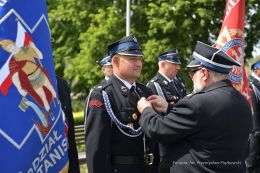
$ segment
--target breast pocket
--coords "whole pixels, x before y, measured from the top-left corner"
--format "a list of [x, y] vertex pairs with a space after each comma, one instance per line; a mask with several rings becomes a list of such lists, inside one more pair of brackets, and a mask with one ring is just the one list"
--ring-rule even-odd
[[127, 124], [131, 122], [132, 121], [131, 117], [133, 113], [135, 110], [135, 108], [131, 107], [125, 107], [125, 108], [119, 111], [120, 116], [119, 114], [118, 117], [119, 115], [118, 119], [121, 120], [122, 123]]

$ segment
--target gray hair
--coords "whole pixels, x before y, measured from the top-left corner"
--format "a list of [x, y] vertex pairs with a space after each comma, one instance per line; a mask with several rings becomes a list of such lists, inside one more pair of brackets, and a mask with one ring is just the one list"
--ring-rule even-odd
[[213, 81], [215, 82], [226, 79], [228, 78], [228, 74], [221, 73], [208, 69], [208, 71]]

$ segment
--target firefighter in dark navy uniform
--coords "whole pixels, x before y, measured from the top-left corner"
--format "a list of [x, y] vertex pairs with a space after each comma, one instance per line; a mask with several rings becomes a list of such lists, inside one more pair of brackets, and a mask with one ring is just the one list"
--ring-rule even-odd
[[251, 68], [252, 72], [250, 75], [249, 79], [251, 91], [253, 119], [253, 128], [250, 137], [250, 152], [248, 157], [246, 161], [247, 169], [248, 173], [256, 173], [260, 172], [260, 61], [257, 62], [251, 65]]
[[[103, 74], [105, 78], [98, 84], [94, 86], [94, 87], [90, 89], [89, 93], [85, 101], [85, 106], [89, 101], [89, 97], [90, 99], [89, 95], [90, 96], [94, 89], [94, 88], [98, 87], [100, 88], [103, 84], [107, 83], [109, 79], [112, 75], [113, 74], [113, 70], [111, 61], [111, 57], [107, 54], [106, 54], [97, 61], [96, 62], [101, 68]], [[84, 121], [86, 117], [86, 111], [87, 107], [85, 107], [84, 112]]]
[[[180, 99], [186, 96], [186, 91], [184, 83], [182, 79], [178, 76], [179, 77], [176, 76], [180, 69], [180, 64], [181, 64], [179, 56], [178, 51], [177, 49], [173, 49], [168, 51], [161, 54], [157, 57], [159, 69], [156, 75], [148, 82], [147, 86], [152, 89], [154, 94], [159, 95], [165, 99], [169, 104], [173, 104], [177, 103]], [[169, 148], [167, 144], [159, 144], [160, 158], [160, 173], [168, 173], [170, 172], [170, 168], [172, 164], [171, 158], [170, 158], [174, 153], [171, 152], [171, 148], [170, 146]]]
[[[220, 49], [215, 48], [198, 41], [196, 47], [192, 55], [192, 61], [187, 65], [191, 70], [189, 74], [193, 82], [193, 93], [180, 100], [174, 105], [168, 104], [161, 96], [154, 95], [147, 98], [141, 98], [138, 103], [138, 109], [141, 113], [139, 123], [147, 136], [156, 141], [166, 143], [171, 143], [175, 151], [173, 161], [170, 171], [172, 173], [243, 173], [246, 171], [245, 160], [248, 150], [248, 140], [252, 125], [252, 117], [250, 107], [245, 97], [234, 88], [228, 78], [229, 71], [235, 66], [239, 66], [239, 64]], [[165, 117], [160, 115], [156, 111], [166, 113]]]
[[136, 82], [137, 79], [140, 75], [142, 67], [142, 51], [134, 36], [131, 35], [109, 45], [108, 48], [108, 54], [112, 57], [113, 74], [107, 83], [95, 87], [89, 98], [87, 105], [85, 122], [86, 136], [86, 151], [88, 171], [90, 173], [152, 173], [156, 172], [158, 168], [155, 167], [154, 162], [156, 156], [154, 155], [155, 145], [152, 141], [145, 136], [138, 123], [140, 115], [137, 109], [137, 101], [142, 97], [147, 97], [151, 95], [152, 91], [144, 85]]
[[148, 82], [147, 86], [152, 89], [154, 93], [161, 96], [165, 98], [167, 102], [172, 103], [177, 103], [179, 99], [183, 98], [186, 94], [185, 86], [182, 79], [178, 76], [176, 76], [180, 69], [180, 64], [181, 64], [178, 53], [177, 49], [174, 49], [161, 54], [157, 57], [159, 68], [159, 70], [155, 76]]
[[112, 76], [113, 72], [112, 64], [111, 62], [111, 58], [110, 56], [106, 54], [105, 56], [104, 56], [96, 62], [96, 63], [100, 65], [103, 75], [104, 73], [105, 79], [101, 82], [105, 82], [108, 81], [111, 76]]

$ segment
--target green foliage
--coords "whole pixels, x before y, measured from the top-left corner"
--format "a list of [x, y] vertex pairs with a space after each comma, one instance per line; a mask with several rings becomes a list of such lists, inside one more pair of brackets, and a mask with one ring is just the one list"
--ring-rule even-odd
[[[95, 14], [90, 14], [90, 18], [91, 24], [86, 31], [80, 34], [79, 39], [80, 52], [74, 58], [69, 61], [71, 65], [66, 68], [65, 71], [66, 76], [72, 81], [72, 88], [75, 92], [79, 92], [88, 93], [89, 89], [99, 82], [103, 77], [100, 71], [100, 67], [96, 65], [96, 61], [101, 57], [107, 53], [107, 45], [112, 42], [116, 40], [124, 35], [124, 24], [121, 17], [123, 14], [114, 5], [105, 9], [101, 9]], [[83, 95], [84, 97], [87, 95]]]
[[53, 50], [55, 66], [56, 71], [59, 76], [64, 76], [64, 70], [69, 62], [70, 59], [76, 56], [79, 51], [79, 47], [78, 40], [79, 34], [85, 30], [89, 26], [82, 22], [83, 21], [87, 20], [88, 16], [87, 11], [87, 5], [84, 0], [54, 0], [56, 1], [50, 0], [52, 1], [46, 1], [50, 3], [49, 14], [49, 18], [50, 26], [52, 34], [53, 42]]
[[259, 31], [260, 25], [260, 1], [258, 0], [247, 0], [246, 12], [246, 20], [245, 31], [246, 35], [245, 40], [247, 44], [247, 46], [245, 50], [246, 56], [245, 58], [247, 59], [251, 58], [251, 54], [253, 49], [253, 45], [254, 47], [256, 43], [259, 43], [260, 33], [260, 29]]
[[[125, 14], [126, 0], [120, 0], [109, 1], [105, 0], [47, 0], [49, 12], [49, 19], [53, 40], [53, 51], [55, 63], [55, 67], [57, 74], [66, 78], [70, 83], [74, 98], [82, 102], [91, 88], [103, 79], [100, 68], [95, 62], [106, 53], [108, 44], [122, 38], [125, 34]], [[132, 4], [131, 29], [131, 33], [135, 34], [143, 50], [144, 55], [143, 62], [143, 69], [140, 81], [145, 83], [155, 74], [158, 69], [155, 59], [159, 54], [169, 49], [178, 48], [181, 58], [182, 65], [182, 70], [180, 74], [185, 80], [189, 88], [191, 88], [191, 82], [187, 74], [187, 70], [185, 66], [191, 55], [197, 40], [211, 44], [215, 41], [219, 33], [224, 15], [225, 1], [213, 0], [210, 1], [206, 0], [148, 0], [135, 0]], [[251, 54], [253, 47], [259, 42], [260, 34], [260, 0], [246, 0], [246, 26], [245, 30], [247, 46], [246, 51], [247, 59], [253, 58]], [[81, 104], [75, 104], [74, 109], [78, 110]]]
[[74, 125], [77, 126], [75, 125], [80, 125], [84, 124], [84, 116], [82, 111], [82, 116], [76, 116], [72, 119], [74, 119]]
[[78, 97], [74, 98], [73, 96], [72, 98], [72, 104], [73, 112], [79, 112], [83, 110], [84, 105], [84, 101], [82, 99], [78, 99]]

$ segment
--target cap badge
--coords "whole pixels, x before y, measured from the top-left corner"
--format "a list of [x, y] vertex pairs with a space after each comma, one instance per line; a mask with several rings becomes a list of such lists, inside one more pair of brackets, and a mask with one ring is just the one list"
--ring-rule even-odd
[[135, 42], [137, 42], [137, 40], [135, 36], [133, 38], [134, 43]]
[[121, 86], [121, 91], [126, 92], [127, 92], [127, 88], [125, 86]]

